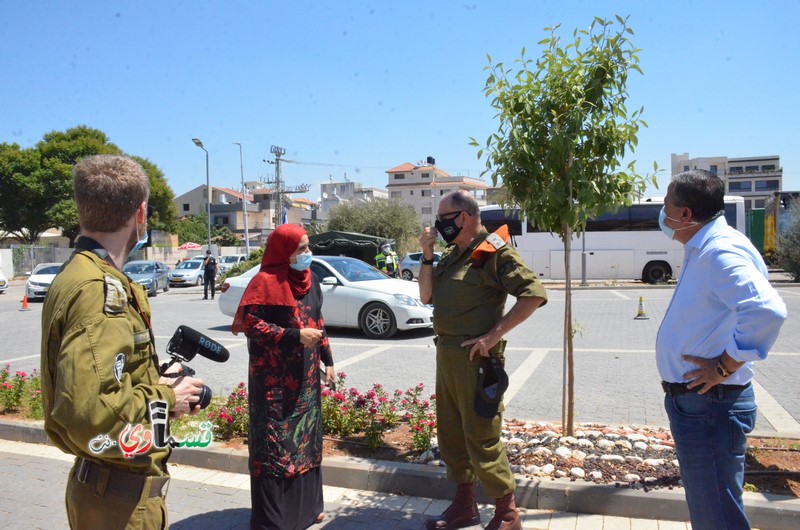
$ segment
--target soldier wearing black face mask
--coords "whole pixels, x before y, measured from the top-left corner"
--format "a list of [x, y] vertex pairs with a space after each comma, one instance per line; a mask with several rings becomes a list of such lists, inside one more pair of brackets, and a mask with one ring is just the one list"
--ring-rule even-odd
[[[474, 492], [477, 480], [481, 481], [487, 494], [496, 500], [495, 515], [486, 528], [494, 530], [521, 529], [521, 522], [514, 498], [515, 483], [500, 436], [503, 406], [501, 402], [494, 418], [484, 418], [474, 409], [481, 358], [492, 356], [503, 362], [504, 335], [527, 318], [547, 301], [545, 289], [508, 242], [508, 229], [490, 235], [481, 225], [477, 201], [466, 191], [457, 191], [443, 197], [439, 205], [435, 229], [426, 227], [419, 239], [423, 252], [419, 279], [420, 297], [423, 303], [433, 303], [437, 353], [436, 396], [439, 447], [448, 469], [448, 479], [458, 484], [454, 500], [444, 513], [428, 521], [427, 528], [458, 528], [478, 524], [480, 519]], [[433, 249], [438, 233], [449, 245], [437, 266], [433, 268]], [[508, 293], [518, 299], [508, 314], [502, 315]]]

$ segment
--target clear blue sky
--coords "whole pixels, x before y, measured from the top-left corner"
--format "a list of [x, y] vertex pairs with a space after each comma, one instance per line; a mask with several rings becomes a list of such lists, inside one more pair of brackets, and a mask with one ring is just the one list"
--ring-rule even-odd
[[800, 190], [800, 157], [796, 132], [800, 118], [796, 96], [800, 80], [800, 1], [769, 1], [509, 1], [205, 2], [21, 1], [3, 0], [0, 21], [0, 141], [32, 146], [47, 132], [84, 124], [102, 130], [125, 152], [150, 159], [162, 169], [176, 196], [205, 183], [205, 154], [190, 141], [199, 137], [210, 152], [211, 185], [236, 188], [240, 186], [239, 141], [243, 145], [245, 179], [271, 179], [275, 167], [265, 163], [271, 144], [286, 148], [285, 158], [303, 163], [283, 165], [287, 185], [311, 184], [310, 199], [319, 197], [319, 182], [346, 176], [367, 186], [386, 187], [386, 169], [430, 156], [448, 173], [479, 177], [484, 164], [468, 144], [470, 136], [483, 140], [497, 127], [484, 94], [486, 53], [510, 65], [524, 46], [528, 57], [536, 57], [544, 27], [562, 23], [564, 40], [570, 41], [572, 28], [586, 28], [594, 17], [629, 16], [644, 75], [633, 74], [629, 80], [630, 109], [643, 105], [649, 128], [641, 131], [635, 157], [640, 172], [652, 171], [653, 160], [663, 169], [660, 195], [670, 173], [670, 154], [687, 152], [692, 156], [780, 155], [784, 173], [784, 190]]

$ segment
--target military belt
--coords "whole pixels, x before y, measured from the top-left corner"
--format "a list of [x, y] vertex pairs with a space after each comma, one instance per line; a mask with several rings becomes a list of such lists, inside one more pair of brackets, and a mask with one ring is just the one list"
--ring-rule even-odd
[[[144, 488], [147, 483], [148, 476], [126, 472], [93, 462], [79, 457], [76, 461], [75, 470], [75, 477], [77, 481], [90, 487], [94, 488], [96, 494], [100, 496], [110, 494], [138, 501], [141, 497]], [[153, 476], [151, 480], [147, 497], [166, 497], [170, 476], [163, 477]]]

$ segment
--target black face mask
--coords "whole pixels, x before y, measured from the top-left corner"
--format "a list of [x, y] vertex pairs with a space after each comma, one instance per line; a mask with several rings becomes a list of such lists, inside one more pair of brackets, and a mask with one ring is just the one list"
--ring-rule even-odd
[[[447, 244], [452, 243], [459, 235], [463, 227], [458, 227], [455, 222], [455, 218], [454, 219], [439, 221], [441, 220], [436, 220], [434, 224], [437, 230]], [[456, 218], [460, 217], [460, 214], [456, 217]]]

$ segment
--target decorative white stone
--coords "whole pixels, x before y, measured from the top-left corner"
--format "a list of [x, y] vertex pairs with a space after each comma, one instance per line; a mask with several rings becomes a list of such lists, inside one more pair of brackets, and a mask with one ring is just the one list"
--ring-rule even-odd
[[554, 437], [558, 437], [559, 436], [558, 433], [555, 432], [551, 430], [547, 430], [540, 433], [539, 432], [540, 436]]
[[549, 449], [545, 447], [540, 447], [533, 451], [534, 456], [535, 455], [539, 455], [547, 457], [552, 456], [553, 452]]
[[654, 444], [650, 446], [650, 450], [651, 449], [655, 451], [673, 451], [674, 449], [673, 447], [665, 445], [659, 444]]
[[630, 433], [625, 435], [626, 439], [632, 442], [641, 441], [647, 441], [648, 437], [639, 433]]
[[616, 440], [620, 438], [620, 435], [615, 433], [609, 433], [604, 435], [605, 438], [611, 440]]
[[539, 445], [542, 443], [540, 439], [538, 438], [531, 438], [533, 439], [529, 440], [528, 445]]
[[623, 456], [618, 455], [603, 455], [600, 457], [601, 461], [616, 463], [622, 463], [625, 461]]
[[589, 477], [593, 480], [601, 480], [603, 476], [601, 472], [599, 471], [593, 471], [589, 473]]
[[579, 430], [574, 433], [574, 435], [575, 437], [581, 439], [579, 438], [584, 438], [587, 436], [586, 432], [582, 430]]
[[637, 464], [641, 464], [644, 460], [640, 457], [636, 456], [626, 456], [625, 459], [626, 462]]
[[564, 446], [560, 446], [554, 450], [555, 454], [560, 457], [565, 459], [569, 458], [572, 454], [572, 451], [568, 448]]
[[654, 467], [656, 467], [661, 466], [665, 464], [665, 460], [663, 459], [644, 459], [644, 464]]
[[556, 470], [556, 472], [555, 472], [558, 477], [563, 478], [567, 476], [567, 472], [562, 470]]
[[525, 442], [522, 438], [518, 437], [514, 437], [509, 439], [507, 443], [510, 445], [523, 445], [526, 443]]
[[525, 472], [525, 470], [524, 466], [520, 465], [512, 465], [510, 466], [512, 473], [517, 474], [521, 474]]
[[548, 463], [541, 467], [541, 473], [548, 475], [552, 474], [555, 470], [555, 466], [552, 464]]
[[673, 459], [670, 463], [675, 467], [680, 467], [680, 465], [678, 459]]
[[657, 482], [658, 479], [655, 477], [645, 477], [644, 480], [645, 483], [648, 484], [652, 483]]
[[572, 453], [571, 458], [581, 461], [582, 461], [586, 458], [587, 454], [585, 452], [578, 450], [574, 450]]
[[601, 437], [603, 432], [594, 430], [589, 430], [591, 431], [586, 431], [585, 433], [587, 437], [595, 439]]
[[631, 483], [639, 482], [641, 479], [639, 475], [635, 474], [626, 474], [624, 478], [626, 482]]
[[631, 450], [632, 449], [632, 445], [629, 441], [625, 440], [617, 440], [615, 443], [616, 446], [621, 447], [627, 450]]
[[599, 455], [595, 454], [590, 454], [586, 456], [584, 460], [588, 461], [592, 461], [596, 460], [600, 458]]
[[531, 475], [536, 475], [540, 473], [541, 472], [541, 468], [539, 466], [535, 465], [530, 465], [525, 468], [525, 472]]
[[636, 441], [633, 445], [634, 448], [641, 451], [644, 451], [648, 449], [648, 447], [647, 443], [640, 441]]
[[601, 439], [597, 441], [596, 446], [602, 449], [609, 449], [615, 447], [615, 442], [605, 439]]
[[559, 439], [559, 443], [563, 445], [576, 445], [578, 442], [577, 438], [570, 436], [566, 436]]
[[578, 439], [578, 444], [577, 442], [578, 447], [587, 448], [592, 449], [590, 448], [594, 448], [595, 444], [590, 440], [586, 438], [580, 438], [582, 439]]
[[570, 475], [576, 478], [584, 478], [586, 474], [584, 470], [583, 469], [578, 467], [575, 467], [570, 470]]

